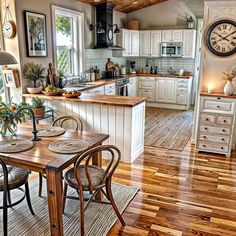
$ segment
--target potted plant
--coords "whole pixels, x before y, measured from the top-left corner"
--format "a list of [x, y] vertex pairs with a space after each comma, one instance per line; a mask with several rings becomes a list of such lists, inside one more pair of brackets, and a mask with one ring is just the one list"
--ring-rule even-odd
[[225, 80], [226, 78], [227, 82], [224, 88], [224, 92], [226, 96], [227, 95], [230, 96], [234, 94], [234, 86], [232, 82], [232, 81], [236, 76], [236, 67], [231, 71], [233, 72], [229, 73], [223, 72], [224, 76], [225, 74]]
[[40, 118], [44, 117], [45, 111], [44, 100], [43, 102], [40, 98], [36, 97], [34, 98], [32, 98], [31, 103], [31, 107], [33, 111], [36, 118]]
[[27, 87], [27, 91], [30, 93], [34, 94], [41, 93], [43, 88], [42, 86], [37, 87], [37, 81], [40, 80], [44, 79], [45, 77], [44, 73], [46, 69], [40, 64], [36, 64], [32, 62], [24, 65], [23, 72], [24, 77], [29, 80], [32, 81], [33, 85], [33, 87]]

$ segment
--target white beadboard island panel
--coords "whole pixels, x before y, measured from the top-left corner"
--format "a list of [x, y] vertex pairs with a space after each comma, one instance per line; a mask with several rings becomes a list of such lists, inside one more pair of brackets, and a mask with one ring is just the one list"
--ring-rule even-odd
[[[144, 145], [145, 111], [145, 101], [135, 106], [129, 106], [131, 107], [101, 104], [78, 102], [69, 101], [65, 100], [47, 100], [46, 98], [45, 103], [47, 109], [52, 109], [53, 107], [55, 118], [65, 115], [78, 115], [81, 119], [83, 123], [84, 130], [100, 133], [109, 134], [109, 139], [103, 144], [109, 144], [116, 145], [121, 151], [122, 157], [121, 161], [127, 163], [131, 163], [140, 155], [144, 152]], [[41, 121], [44, 124], [51, 124], [51, 119]], [[73, 128], [73, 123], [67, 125], [67, 128]], [[30, 102], [31, 98], [26, 98], [26, 101]]]

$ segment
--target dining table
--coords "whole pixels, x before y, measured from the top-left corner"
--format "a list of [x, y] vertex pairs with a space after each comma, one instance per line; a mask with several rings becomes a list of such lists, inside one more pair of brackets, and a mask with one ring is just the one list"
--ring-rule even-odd
[[[62, 212], [63, 206], [63, 171], [75, 162], [79, 154], [59, 154], [48, 149], [49, 144], [61, 140], [76, 139], [80, 139], [89, 143], [89, 148], [100, 145], [109, 138], [110, 135], [84, 131], [80, 132], [67, 129], [65, 133], [59, 136], [49, 137], [42, 137], [40, 141], [35, 141], [33, 147], [26, 151], [15, 153], [0, 153], [0, 157], [6, 164], [36, 172], [46, 174], [47, 190], [48, 205], [50, 225], [51, 235], [56, 236], [60, 236], [64, 235], [63, 230], [63, 216]], [[17, 136], [12, 138], [32, 140], [32, 125], [23, 124], [18, 126], [17, 132]], [[102, 155], [100, 153], [93, 157], [93, 165], [102, 166]], [[6, 137], [0, 136], [0, 142], [10, 138]], [[96, 196], [97, 200], [102, 198], [102, 193], [100, 193]], [[37, 128], [43, 129], [42, 124]]]

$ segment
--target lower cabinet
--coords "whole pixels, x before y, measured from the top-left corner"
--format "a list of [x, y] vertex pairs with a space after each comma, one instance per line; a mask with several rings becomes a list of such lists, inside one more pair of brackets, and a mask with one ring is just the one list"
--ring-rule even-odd
[[148, 98], [147, 99], [147, 101], [151, 101], [151, 102], [155, 101], [155, 90], [150, 90], [140, 89], [139, 92], [139, 96], [144, 97]]
[[131, 78], [130, 79], [130, 83], [128, 85], [128, 96], [137, 96], [137, 78], [135, 77]]

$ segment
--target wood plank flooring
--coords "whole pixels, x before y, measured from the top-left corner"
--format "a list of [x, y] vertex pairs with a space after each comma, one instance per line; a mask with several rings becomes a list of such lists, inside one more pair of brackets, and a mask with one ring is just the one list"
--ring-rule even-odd
[[236, 236], [236, 152], [233, 153], [231, 158], [227, 158], [221, 155], [217, 155], [200, 153], [194, 153], [194, 145], [188, 144], [183, 151], [176, 151], [157, 148], [145, 148], [145, 153], [131, 165], [122, 163], [119, 166], [114, 176], [113, 181], [126, 185], [137, 186], [141, 189], [138, 194], [123, 214], [126, 224], [123, 228], [118, 221], [110, 231], [108, 236], [130, 236], [134, 235], [149, 236], [163, 235], [184, 236], [194, 235], [201, 236], [211, 236], [215, 235], [226, 236]]
[[160, 235], [168, 235], [181, 236], [194, 235], [209, 236], [214, 235], [231, 236], [236, 235], [236, 152], [233, 153], [231, 158], [227, 158], [221, 155], [217, 155], [202, 153], [194, 153], [194, 146], [189, 143], [183, 151], [176, 151], [157, 148], [146, 147], [144, 155], [139, 158], [131, 165], [121, 163], [118, 168], [114, 176], [113, 181], [127, 185], [138, 186], [140, 190], [137, 196], [129, 206], [123, 215], [127, 225], [123, 228], [118, 221], [110, 231], [108, 236], [119, 235], [145, 235], [149, 236]]

